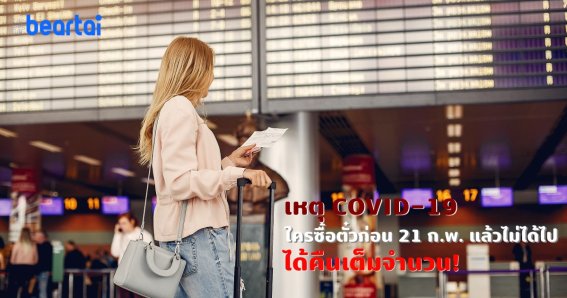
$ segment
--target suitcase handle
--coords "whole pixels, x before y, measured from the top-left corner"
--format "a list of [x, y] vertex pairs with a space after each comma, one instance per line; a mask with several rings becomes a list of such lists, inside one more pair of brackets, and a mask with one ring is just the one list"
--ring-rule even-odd
[[[247, 178], [238, 178], [237, 181], [237, 187], [244, 186], [247, 184], [251, 184], [251, 180]], [[272, 182], [268, 188], [268, 189], [275, 190], [276, 186], [276, 182]]]
[[[276, 182], [272, 182], [268, 188], [269, 190], [269, 197], [266, 222], [269, 224], [265, 241], [268, 241], [267, 258], [266, 285], [266, 298], [272, 298], [273, 271], [272, 262], [273, 258], [272, 254], [273, 246], [273, 216], [274, 198], [276, 186]], [[243, 196], [243, 189], [246, 184], [251, 184], [250, 180], [246, 178], [238, 178], [237, 181], [238, 194], [237, 209], [236, 243], [236, 254], [234, 276], [234, 298], [240, 298], [240, 284], [241, 274], [240, 257], [241, 247], [240, 249], [241, 238], [240, 238]]]

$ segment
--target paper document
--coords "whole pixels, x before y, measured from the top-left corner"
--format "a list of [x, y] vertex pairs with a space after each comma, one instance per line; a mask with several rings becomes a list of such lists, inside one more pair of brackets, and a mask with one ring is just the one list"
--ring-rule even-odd
[[252, 144], [256, 144], [255, 148], [262, 148], [269, 147], [280, 139], [287, 130], [287, 128], [273, 128], [269, 127], [265, 130], [261, 131], [255, 131], [247, 140], [242, 146], [246, 146]]

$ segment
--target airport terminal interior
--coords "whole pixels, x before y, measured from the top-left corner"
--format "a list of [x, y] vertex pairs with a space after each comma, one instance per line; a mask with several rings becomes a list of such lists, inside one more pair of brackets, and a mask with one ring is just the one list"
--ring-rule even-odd
[[[546, 205], [538, 201], [538, 187], [544, 185], [563, 185], [567, 183], [567, 103], [563, 101], [541, 102], [473, 104], [437, 106], [323, 111], [316, 113], [318, 123], [316, 139], [318, 153], [319, 199], [330, 205], [333, 196], [341, 192], [343, 157], [360, 154], [372, 155], [376, 169], [376, 186], [380, 197], [400, 197], [403, 189], [429, 189], [436, 199], [453, 198], [459, 203], [459, 216], [434, 218], [418, 212], [395, 219], [395, 226], [404, 229], [419, 229], [423, 231], [450, 229], [462, 231], [483, 230], [485, 225], [543, 225], [560, 228], [559, 242], [552, 244], [540, 243], [530, 244], [534, 263], [561, 265], [565, 263], [567, 248], [564, 232], [567, 219], [567, 206], [558, 204]], [[146, 183], [147, 168], [139, 165], [133, 148], [137, 142], [140, 119], [132, 120], [71, 122], [4, 126], [0, 140], [2, 197], [9, 198], [12, 169], [27, 168], [40, 169], [43, 204], [60, 206], [47, 208], [41, 225], [48, 230], [51, 238], [63, 241], [74, 240], [85, 254], [95, 258], [99, 250], [109, 250], [117, 215], [104, 215], [101, 204], [110, 198], [126, 198], [133, 211], [141, 212]], [[216, 134], [223, 157], [229, 154], [238, 144], [237, 133], [242, 125], [250, 121], [246, 115], [217, 116], [207, 116], [207, 125]], [[426, 287], [434, 298], [438, 276], [434, 274], [422, 276], [415, 273], [383, 278], [393, 281], [386, 287], [400, 297], [414, 297]], [[397, 249], [402, 256], [441, 256], [467, 253], [465, 244], [399, 243]], [[515, 256], [512, 243], [490, 243], [490, 256], [491, 269], [514, 269]], [[481, 188], [513, 187], [514, 200], [486, 207], [481, 200]], [[517, 277], [493, 276], [493, 286], [500, 287], [504, 296]], [[289, 115], [250, 116], [260, 129]], [[467, 279], [461, 275], [449, 276], [448, 283], [454, 292], [465, 291]], [[9, 212], [0, 217], [1, 235], [7, 240], [9, 226]], [[338, 245], [322, 244], [328, 254], [339, 255]], [[339, 226], [341, 219], [327, 212], [329, 224]], [[295, 152], [290, 152], [283, 159], [295, 158]], [[58, 202], [52, 202], [45, 198], [54, 198]], [[378, 231], [382, 227], [378, 219]]]
[[[202, 47], [195, 55], [214, 57], [213, 82], [197, 111], [217, 140], [222, 157], [229, 155], [256, 131], [272, 128], [288, 128], [284, 135], [270, 147], [263, 147], [249, 168], [265, 170], [276, 183], [275, 199], [250, 186], [244, 186], [241, 254], [244, 297], [263, 297], [273, 285], [273, 297], [316, 298], [567, 298], [567, 0], [193, 0], [189, 1], [139, 0], [0, 1], [0, 297], [60, 297], [132, 297], [112, 281], [124, 249], [118, 243], [139, 229], [148, 189], [145, 230], [154, 235], [153, 209], [167, 203], [156, 196], [155, 183], [135, 151], [144, 115], [152, 101], [165, 50], [181, 41]], [[395, 200], [409, 209], [407, 214], [360, 212], [350, 204], [358, 200], [370, 206]], [[236, 235], [238, 197], [234, 188], [226, 192], [230, 213], [230, 230]], [[288, 203], [318, 205], [320, 214], [294, 214], [287, 209]], [[378, 260], [378, 269], [345, 270], [345, 266], [361, 260]], [[370, 241], [338, 240], [348, 232], [352, 235], [394, 235]], [[33, 253], [11, 254], [22, 246], [37, 248], [40, 261], [34, 262]], [[304, 234], [323, 231], [334, 238], [302, 239]], [[308, 260], [328, 260], [327, 267], [317, 267], [302, 257], [310, 253]], [[174, 57], [183, 60], [192, 47], [186, 47]]]

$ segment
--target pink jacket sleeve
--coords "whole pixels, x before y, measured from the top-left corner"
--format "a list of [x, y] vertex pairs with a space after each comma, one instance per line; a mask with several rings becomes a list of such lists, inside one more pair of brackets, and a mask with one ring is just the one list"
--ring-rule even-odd
[[[222, 161], [222, 165], [228, 165], [221, 170], [202, 169], [198, 170], [198, 161], [196, 153], [196, 144], [199, 121], [193, 107], [188, 107], [183, 103], [172, 104], [163, 106], [158, 122], [158, 133], [161, 138], [161, 152], [163, 176], [166, 184], [170, 187], [172, 199], [179, 201], [197, 197], [204, 200], [213, 199], [223, 192], [233, 187], [237, 179], [243, 176], [244, 168], [237, 167], [230, 165], [226, 158]], [[212, 148], [213, 151], [219, 148]]]
[[34, 264], [37, 264], [38, 262], [38, 256], [37, 245], [35, 244], [33, 244], [33, 250], [32, 261], [30, 261]]
[[20, 245], [17, 241], [13, 246], [10, 258], [10, 263], [16, 263], [17, 257], [18, 259], [18, 254], [20, 249]]

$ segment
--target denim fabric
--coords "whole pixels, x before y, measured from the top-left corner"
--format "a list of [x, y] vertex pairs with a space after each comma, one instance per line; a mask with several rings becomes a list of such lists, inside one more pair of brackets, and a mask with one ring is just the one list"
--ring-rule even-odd
[[[187, 263], [175, 297], [178, 298], [186, 297], [190, 298], [215, 297], [233, 298], [234, 268], [235, 263], [234, 250], [231, 246], [231, 239], [232, 235], [226, 227], [217, 228], [205, 227], [182, 239], [180, 250], [180, 255]], [[160, 246], [171, 251], [175, 251], [175, 241], [170, 241], [166, 242], [160, 242]]]
[[48, 298], [48, 290], [50, 274], [49, 272], [40, 272], [36, 277], [38, 281], [39, 294], [39, 298]]

